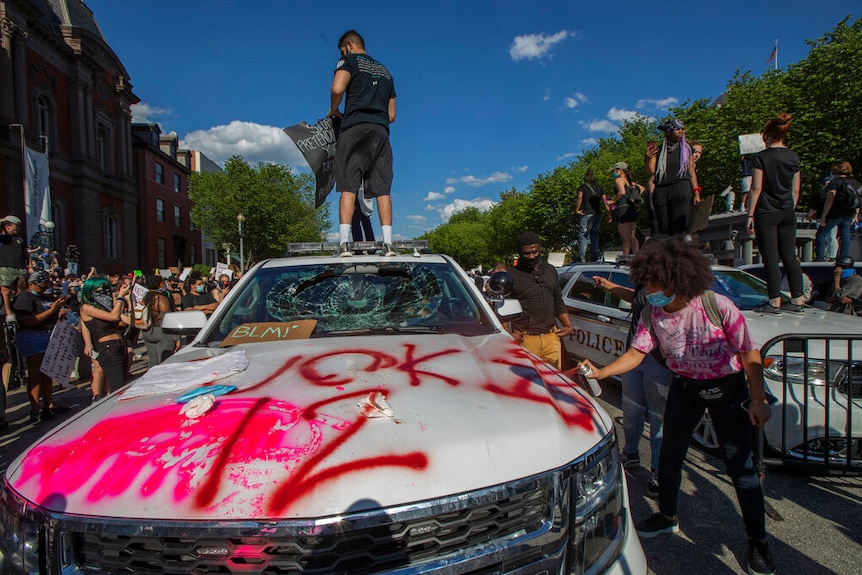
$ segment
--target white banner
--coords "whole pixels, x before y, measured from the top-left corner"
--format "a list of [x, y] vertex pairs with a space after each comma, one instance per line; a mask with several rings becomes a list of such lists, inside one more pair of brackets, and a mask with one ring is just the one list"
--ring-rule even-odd
[[26, 157], [24, 187], [25, 191], [26, 229], [26, 237], [29, 238], [38, 232], [44, 230], [45, 223], [52, 222], [50, 188], [47, 154], [35, 151], [28, 147], [24, 150]]
[[59, 383], [64, 388], [69, 386], [71, 374], [75, 366], [75, 362], [83, 348], [83, 339], [81, 334], [66, 321], [58, 321], [52, 333], [40, 368], [41, 372]]

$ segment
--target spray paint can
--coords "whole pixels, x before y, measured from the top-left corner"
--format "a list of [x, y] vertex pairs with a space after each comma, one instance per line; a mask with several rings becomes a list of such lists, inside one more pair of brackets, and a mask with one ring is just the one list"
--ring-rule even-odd
[[596, 397], [600, 396], [602, 391], [596, 379], [592, 377], [593, 373], [592, 369], [588, 366], [584, 364], [578, 366], [578, 373], [583, 376], [586, 380], [594, 396]]

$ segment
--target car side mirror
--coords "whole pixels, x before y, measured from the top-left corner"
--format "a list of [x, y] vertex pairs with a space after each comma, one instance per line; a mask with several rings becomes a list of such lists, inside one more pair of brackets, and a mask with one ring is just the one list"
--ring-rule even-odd
[[182, 311], [166, 313], [163, 317], [161, 328], [163, 332], [170, 335], [191, 336], [195, 335], [203, 328], [207, 321], [206, 314], [202, 311], [196, 309], [191, 311]]
[[516, 299], [503, 299], [501, 302], [494, 306], [495, 311], [501, 321], [506, 322], [512, 321], [518, 318], [523, 313], [520, 301]]

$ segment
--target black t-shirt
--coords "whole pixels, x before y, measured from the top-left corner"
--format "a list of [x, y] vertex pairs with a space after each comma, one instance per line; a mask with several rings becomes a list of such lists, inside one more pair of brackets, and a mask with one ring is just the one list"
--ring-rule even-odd
[[181, 304], [184, 310], [189, 310], [196, 306], [202, 306], [214, 303], [216, 303], [215, 299], [209, 291], [206, 291], [199, 295], [190, 293], [184, 296], [181, 301]]
[[36, 296], [32, 292], [27, 290], [19, 293], [12, 302], [12, 308], [15, 314], [19, 319], [19, 330], [52, 330], [57, 320], [57, 314], [51, 314], [48, 318], [38, 325], [26, 328], [20, 320], [21, 317], [35, 315], [49, 309], [55, 298], [52, 296]]
[[799, 172], [799, 159], [797, 154], [788, 148], [772, 147], [764, 150], [752, 156], [754, 168], [762, 170], [763, 174], [761, 194], [754, 214], [789, 210], [794, 210], [792, 191], [792, 181], [795, 174]]
[[374, 123], [389, 127], [389, 100], [396, 97], [394, 82], [389, 71], [383, 64], [366, 54], [348, 54], [340, 58], [336, 66], [336, 71], [345, 70], [350, 73], [350, 79], [346, 92], [345, 107], [340, 130], [344, 130], [354, 125], [362, 123]]
[[6, 267], [20, 269], [26, 269], [28, 266], [28, 256], [26, 246], [21, 238], [17, 236], [10, 236], [6, 234], [0, 234], [0, 267]]
[[567, 311], [562, 296], [556, 269], [546, 262], [540, 262], [535, 270], [528, 271], [518, 267], [512, 268], [509, 272], [513, 279], [512, 297], [519, 300], [524, 314], [517, 320], [513, 322], [513, 330], [536, 334], [545, 332], [555, 325], [557, 316]]
[[[656, 181], [655, 186], [662, 186], [671, 185], [681, 180], [689, 180], [691, 177], [688, 168], [684, 171], [682, 176], [679, 175], [681, 160], [682, 142], [677, 142], [676, 145], [665, 143], [668, 148], [666, 159], [666, 168], [661, 181]], [[691, 157], [690, 145], [685, 144], [689, 149], [689, 157]]]
[[603, 194], [602, 188], [596, 183], [590, 184], [584, 183], [576, 190], [583, 195], [581, 206], [582, 211], [587, 215], [600, 213], [600, 199]]

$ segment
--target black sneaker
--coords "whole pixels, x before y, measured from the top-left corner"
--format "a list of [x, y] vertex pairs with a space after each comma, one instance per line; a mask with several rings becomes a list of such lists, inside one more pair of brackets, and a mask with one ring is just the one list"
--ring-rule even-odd
[[29, 422], [31, 423], [35, 423], [39, 421], [40, 421], [40, 416], [39, 412], [31, 412], [29, 416]]
[[397, 251], [393, 248], [392, 244], [387, 243], [383, 243], [381, 252], [383, 256], [388, 257], [393, 257], [398, 255]]
[[785, 302], [787, 303], [782, 303], [780, 308], [782, 312], [787, 312], [793, 314], [800, 315], [804, 315], [804, 305], [794, 304], [790, 302]]
[[634, 468], [640, 466], [640, 458], [638, 453], [630, 453], [623, 451], [620, 456], [620, 460], [624, 468]]
[[648, 518], [640, 522], [636, 526], [636, 530], [639, 536], [643, 538], [651, 538], [663, 533], [675, 533], [679, 531], [679, 525], [677, 519], [669, 519], [661, 513], [656, 513]]
[[782, 315], [782, 308], [774, 306], [767, 302], [753, 308], [753, 311], [766, 315], [778, 316]]
[[55, 414], [53, 410], [49, 409], [45, 408], [47, 409], [42, 409], [40, 417], [41, 421], [49, 421], [55, 419]]
[[333, 257], [350, 257], [354, 255], [350, 250], [347, 242], [342, 242], [336, 251], [333, 255]]
[[648, 497], [654, 498], [658, 498], [659, 492], [658, 475], [656, 471], [651, 471], [650, 478], [646, 488], [646, 493]]
[[747, 568], [748, 575], [772, 575], [775, 571], [774, 565], [768, 545], [764, 542], [749, 540]]

